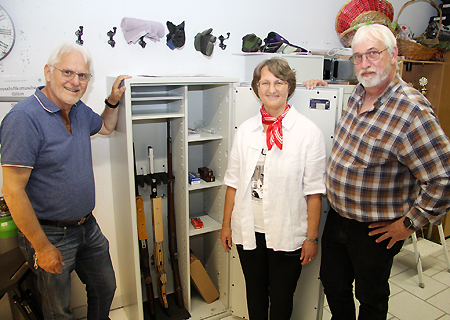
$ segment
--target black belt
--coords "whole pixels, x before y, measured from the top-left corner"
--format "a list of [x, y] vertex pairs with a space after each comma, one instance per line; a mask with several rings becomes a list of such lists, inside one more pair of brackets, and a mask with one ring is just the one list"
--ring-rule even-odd
[[91, 217], [92, 213], [91, 211], [90, 213], [86, 215], [86, 216], [79, 220], [70, 221], [56, 220], [52, 220], [38, 219], [39, 223], [42, 225], [50, 226], [63, 227], [68, 227], [77, 225], [81, 225], [84, 223]]

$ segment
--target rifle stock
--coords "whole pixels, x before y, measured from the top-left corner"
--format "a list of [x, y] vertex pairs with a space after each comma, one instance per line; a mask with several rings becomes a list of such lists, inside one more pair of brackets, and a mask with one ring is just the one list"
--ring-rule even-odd
[[167, 122], [167, 150], [168, 172], [168, 184], [167, 182], [168, 190], [168, 221], [169, 243], [169, 249], [172, 271], [173, 271], [174, 285], [174, 289], [176, 300], [177, 306], [180, 308], [184, 307], [184, 303], [183, 299], [181, 281], [179, 271], [178, 259], [177, 246], [176, 223], [175, 217], [174, 198], [174, 185], [175, 177], [173, 176], [172, 157], [172, 142], [170, 130], [170, 119]]
[[151, 316], [155, 315], [154, 300], [152, 281], [149, 258], [148, 247], [147, 234], [145, 218], [143, 202], [142, 196], [136, 196], [137, 219], [138, 231], [140, 260], [141, 271], [142, 271], [145, 284], [146, 284], [147, 294], [149, 305], [149, 312]]
[[152, 198], [151, 201], [152, 204], [153, 218], [154, 249], [155, 266], [155, 270], [158, 275], [157, 283], [159, 300], [162, 306], [166, 309], [168, 308], [168, 303], [166, 294], [166, 290], [167, 276], [164, 269], [163, 239], [163, 232], [162, 209], [162, 205], [161, 198]]
[[[139, 248], [140, 262], [140, 266], [146, 286], [147, 291], [148, 307], [148, 311], [153, 318], [155, 314], [154, 302], [154, 298], [150, 265], [150, 258], [148, 250], [147, 232], [146, 225], [144, 208], [143, 199], [139, 194], [138, 184], [137, 180], [136, 163], [135, 161], [134, 167], [136, 183], [135, 182], [136, 202], [137, 223], [138, 231]], [[133, 146], [133, 155], [135, 159], [134, 145]]]

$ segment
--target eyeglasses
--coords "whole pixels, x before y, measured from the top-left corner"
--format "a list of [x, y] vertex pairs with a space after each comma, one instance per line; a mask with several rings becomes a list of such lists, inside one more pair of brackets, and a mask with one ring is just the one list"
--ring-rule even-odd
[[[274, 86], [277, 91], [280, 91], [284, 89], [284, 87], [287, 83], [286, 81], [282, 80], [278, 80], [274, 82]], [[258, 86], [261, 91], [267, 91], [270, 87], [271, 83], [267, 81], [263, 81], [257, 83]]]
[[379, 51], [374, 50], [370, 51], [367, 52], [363, 54], [357, 53], [351, 56], [349, 59], [354, 65], [360, 64], [362, 61], [364, 55], [368, 60], [373, 61], [377, 60], [380, 58], [380, 54], [389, 48], [386, 48], [386, 49]]
[[91, 74], [87, 73], [77, 73], [71, 70], [67, 69], [60, 69], [54, 66], [50, 66], [60, 71], [62, 75], [63, 78], [68, 81], [71, 81], [75, 76], [76, 74], [78, 77], [80, 82], [84, 82], [85, 83], [89, 82], [92, 76]]

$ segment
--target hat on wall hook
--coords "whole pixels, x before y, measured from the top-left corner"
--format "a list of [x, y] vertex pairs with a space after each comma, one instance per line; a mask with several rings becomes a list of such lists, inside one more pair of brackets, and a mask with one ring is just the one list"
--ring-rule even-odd
[[118, 28], [114, 27], [113, 26], [113, 30], [109, 30], [107, 33], [108, 38], [109, 36], [108, 44], [113, 48], [115, 47], [115, 43], [116, 43], [114, 39], [113, 38], [116, 33], [116, 29]]
[[75, 35], [79, 38], [76, 41], [77, 44], [82, 45], [83, 45], [84, 41], [81, 38], [81, 37], [83, 34], [83, 26], [79, 26], [79, 28], [75, 33]]
[[211, 33], [213, 29], [209, 28], [210, 29], [207, 29], [202, 32], [197, 33], [197, 34], [194, 38], [194, 46], [196, 50], [201, 52], [205, 56], [209, 57], [212, 55], [214, 47], [216, 40], [217, 37], [211, 34]]
[[163, 25], [160, 22], [144, 20], [126, 17], [124, 17], [121, 22], [121, 28], [125, 39], [128, 44], [133, 44], [138, 43], [143, 49], [146, 45], [145, 38], [149, 39], [154, 42], [158, 42], [164, 35], [165, 30]]
[[225, 40], [229, 39], [230, 35], [230, 32], [227, 32], [227, 38], [226, 38], [222, 35], [221, 34], [218, 38], [220, 42], [219, 47], [223, 50], [225, 50], [227, 45], [224, 44], [224, 40]]
[[173, 50], [176, 48], [180, 48], [184, 46], [185, 42], [185, 21], [184, 21], [178, 25], [174, 25], [171, 21], [167, 21], [166, 24], [169, 31], [169, 32], [166, 36], [166, 43], [169, 48]]

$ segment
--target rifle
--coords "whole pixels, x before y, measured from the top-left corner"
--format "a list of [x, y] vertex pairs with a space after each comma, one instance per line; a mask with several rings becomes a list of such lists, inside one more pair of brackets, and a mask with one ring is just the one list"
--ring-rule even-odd
[[162, 207], [162, 202], [160, 197], [157, 197], [156, 182], [153, 159], [153, 151], [152, 147], [148, 147], [149, 162], [150, 166], [151, 188], [151, 196], [150, 194], [152, 208], [153, 236], [154, 247], [155, 269], [157, 276], [157, 284], [159, 301], [167, 313], [168, 303], [166, 293], [167, 276], [164, 269], [163, 238], [163, 230]]
[[176, 300], [177, 305], [180, 309], [184, 307], [181, 282], [179, 271], [178, 260], [176, 230], [176, 225], [174, 203], [174, 185], [175, 177], [173, 176], [172, 159], [172, 142], [170, 128], [170, 120], [167, 120], [167, 150], [168, 172], [168, 180], [167, 184], [168, 188], [168, 221], [169, 243], [169, 249], [172, 271], [173, 271], [174, 285], [174, 289]]
[[[136, 182], [135, 180], [136, 203], [137, 220], [138, 234], [139, 244], [140, 266], [146, 286], [147, 290], [148, 308], [149, 313], [152, 318], [155, 316], [154, 299], [151, 274], [148, 248], [147, 235], [145, 216], [144, 209], [143, 198], [139, 194], [139, 178], [136, 171], [136, 160], [135, 158], [134, 168]], [[135, 157], [134, 144], [133, 146], [133, 156]]]

